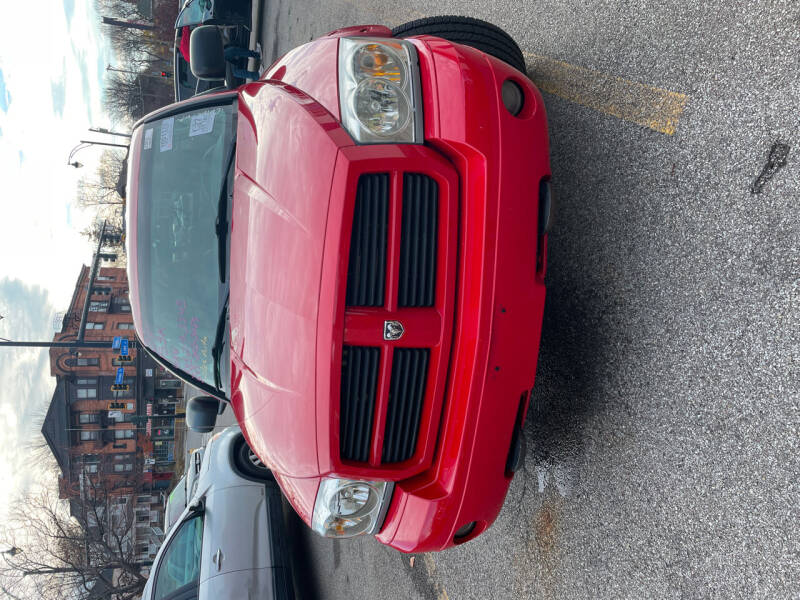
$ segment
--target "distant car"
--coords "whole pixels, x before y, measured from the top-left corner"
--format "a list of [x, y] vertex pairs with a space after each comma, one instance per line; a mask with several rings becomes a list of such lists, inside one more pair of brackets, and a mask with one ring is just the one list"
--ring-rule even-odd
[[[173, 53], [174, 92], [176, 101], [184, 100], [206, 91], [224, 85], [224, 81], [199, 80], [192, 74], [189, 63], [184, 59], [179, 50], [182, 29], [186, 26], [193, 28], [200, 25], [217, 25], [222, 28], [226, 43], [248, 48], [251, 26], [251, 18], [252, 4], [250, 0], [179, 0], [180, 11], [175, 24], [175, 38]], [[244, 82], [232, 79], [237, 85]]]
[[204, 450], [203, 447], [192, 451], [187, 462], [185, 474], [179, 481], [168, 497], [165, 512], [165, 524], [164, 529], [166, 533], [176, 522], [186, 507], [189, 499], [193, 496], [197, 486], [199, 473], [201, 468]]
[[290, 565], [287, 551], [280, 491], [271, 474], [246, 443], [239, 427], [235, 425], [215, 435], [207, 445], [194, 492], [156, 555], [142, 596], [142, 600], [183, 600], [192, 598], [235, 599], [255, 597], [286, 600], [294, 598]]

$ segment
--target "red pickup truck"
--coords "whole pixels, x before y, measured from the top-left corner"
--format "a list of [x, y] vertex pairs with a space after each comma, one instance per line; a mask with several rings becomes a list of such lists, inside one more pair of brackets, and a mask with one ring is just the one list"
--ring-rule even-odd
[[[469, 17], [436, 17], [397, 27], [367, 26], [341, 29], [288, 52], [256, 82], [215, 91], [155, 111], [134, 126], [129, 163], [128, 204], [130, 293], [137, 334], [142, 344], [163, 364], [208, 394], [189, 400], [188, 424], [201, 431], [212, 427], [218, 411], [229, 403], [255, 456], [267, 465], [298, 514], [318, 533], [334, 538], [373, 533], [381, 542], [406, 552], [435, 551], [468, 541], [487, 529], [497, 516], [524, 451], [522, 429], [535, 377], [544, 304], [550, 176], [546, 115], [541, 95], [525, 74], [522, 52], [506, 32]], [[221, 38], [215, 27], [200, 27], [191, 34], [192, 69], [198, 77], [218, 80], [225, 72]]]

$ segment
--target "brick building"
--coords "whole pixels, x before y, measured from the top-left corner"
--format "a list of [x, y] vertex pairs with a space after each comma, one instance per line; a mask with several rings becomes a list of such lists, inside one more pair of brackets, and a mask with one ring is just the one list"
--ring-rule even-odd
[[[53, 338], [58, 342], [79, 340], [82, 317], [85, 323], [83, 337], [85, 341], [105, 341], [108, 346], [101, 348], [50, 348], [51, 373], [56, 379], [56, 388], [41, 430], [60, 467], [59, 492], [61, 499], [79, 500], [86, 487], [87, 477], [101, 481], [114, 505], [132, 505], [135, 522], [132, 539], [140, 558], [146, 559], [155, 553], [163, 533], [163, 490], [167, 489], [174, 470], [174, 425], [176, 410], [182, 399], [182, 382], [158, 365], [145, 351], [130, 349], [131, 362], [125, 362], [110, 345], [114, 336], [134, 338], [126, 271], [120, 268], [99, 268], [93, 279], [91, 268], [84, 266], [81, 270], [69, 309], [59, 321], [60, 329]], [[123, 390], [112, 391], [118, 368], [124, 369]]]

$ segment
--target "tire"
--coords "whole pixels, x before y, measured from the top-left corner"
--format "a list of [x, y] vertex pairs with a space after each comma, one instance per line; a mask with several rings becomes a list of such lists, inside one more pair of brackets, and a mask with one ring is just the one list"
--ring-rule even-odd
[[241, 474], [249, 478], [265, 481], [274, 481], [274, 478], [270, 470], [266, 467], [252, 450], [243, 437], [235, 442], [233, 451], [234, 453], [234, 463]]
[[403, 24], [391, 30], [394, 36], [400, 38], [422, 35], [432, 35], [457, 43], [475, 48], [503, 61], [525, 74], [525, 63], [522, 51], [510, 35], [498, 27], [487, 22], [470, 17], [448, 16], [438, 16], [419, 19]]

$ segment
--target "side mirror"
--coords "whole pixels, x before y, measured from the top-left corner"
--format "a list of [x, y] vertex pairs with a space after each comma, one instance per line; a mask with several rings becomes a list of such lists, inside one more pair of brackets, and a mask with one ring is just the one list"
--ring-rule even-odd
[[189, 505], [189, 515], [193, 515], [204, 512], [204, 504], [203, 499], [199, 498], [192, 501]]
[[190, 65], [193, 75], [199, 80], [224, 80], [226, 75], [226, 64], [222, 37], [219, 28], [213, 25], [197, 26], [191, 33], [190, 42]]
[[196, 396], [189, 400], [186, 407], [186, 422], [189, 428], [193, 431], [201, 433], [207, 433], [213, 431], [218, 414], [220, 401], [212, 396]]

